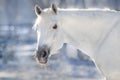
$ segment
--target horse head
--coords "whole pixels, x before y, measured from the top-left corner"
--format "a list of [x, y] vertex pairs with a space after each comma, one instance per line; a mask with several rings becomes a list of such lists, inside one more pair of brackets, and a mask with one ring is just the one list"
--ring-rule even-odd
[[44, 63], [47, 63], [48, 58], [51, 54], [55, 53], [59, 48], [60, 50], [61, 45], [61, 41], [59, 39], [61, 38], [60, 33], [60, 29], [58, 21], [58, 13], [56, 5], [52, 4], [51, 8], [49, 8], [42, 10], [39, 6], [35, 6], [35, 12], [37, 16], [37, 17], [36, 21], [33, 27], [36, 30], [37, 34], [37, 47], [35, 56], [38, 62], [46, 64]]

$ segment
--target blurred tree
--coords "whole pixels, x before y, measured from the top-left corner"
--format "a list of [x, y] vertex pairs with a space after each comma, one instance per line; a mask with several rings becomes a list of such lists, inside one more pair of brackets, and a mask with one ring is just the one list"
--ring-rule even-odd
[[16, 19], [18, 10], [17, 4], [18, 6], [17, 1], [18, 0], [9, 0], [11, 1], [5, 0], [5, 13], [7, 14], [6, 17], [7, 15], [8, 24], [9, 26], [13, 25]]

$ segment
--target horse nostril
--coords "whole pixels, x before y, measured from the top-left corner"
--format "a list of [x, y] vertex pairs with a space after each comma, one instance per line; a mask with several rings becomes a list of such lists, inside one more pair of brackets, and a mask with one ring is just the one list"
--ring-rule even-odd
[[47, 54], [46, 51], [42, 51], [41, 53], [41, 57], [46, 57]]

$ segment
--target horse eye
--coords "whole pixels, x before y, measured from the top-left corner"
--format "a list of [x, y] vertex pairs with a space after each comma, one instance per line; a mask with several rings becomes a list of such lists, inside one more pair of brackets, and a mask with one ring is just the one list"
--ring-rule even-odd
[[53, 29], [57, 29], [57, 26], [56, 23], [53, 27]]

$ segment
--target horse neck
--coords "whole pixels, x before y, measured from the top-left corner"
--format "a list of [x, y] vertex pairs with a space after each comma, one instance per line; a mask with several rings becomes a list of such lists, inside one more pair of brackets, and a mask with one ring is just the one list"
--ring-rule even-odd
[[[65, 39], [66, 43], [70, 43], [70, 44], [79, 46], [79, 50], [80, 49], [86, 52], [87, 53], [93, 54], [93, 53], [97, 51], [95, 50], [99, 50], [99, 49], [104, 43], [109, 35], [109, 33], [111, 30], [116, 24], [116, 22], [120, 19], [116, 16], [116, 13], [107, 12], [103, 11], [95, 11], [97, 12], [93, 11], [60, 11], [58, 18], [59, 16], [59, 22], [60, 26], [63, 30], [65, 35], [66, 35]], [[111, 21], [112, 19], [112, 23]]]

